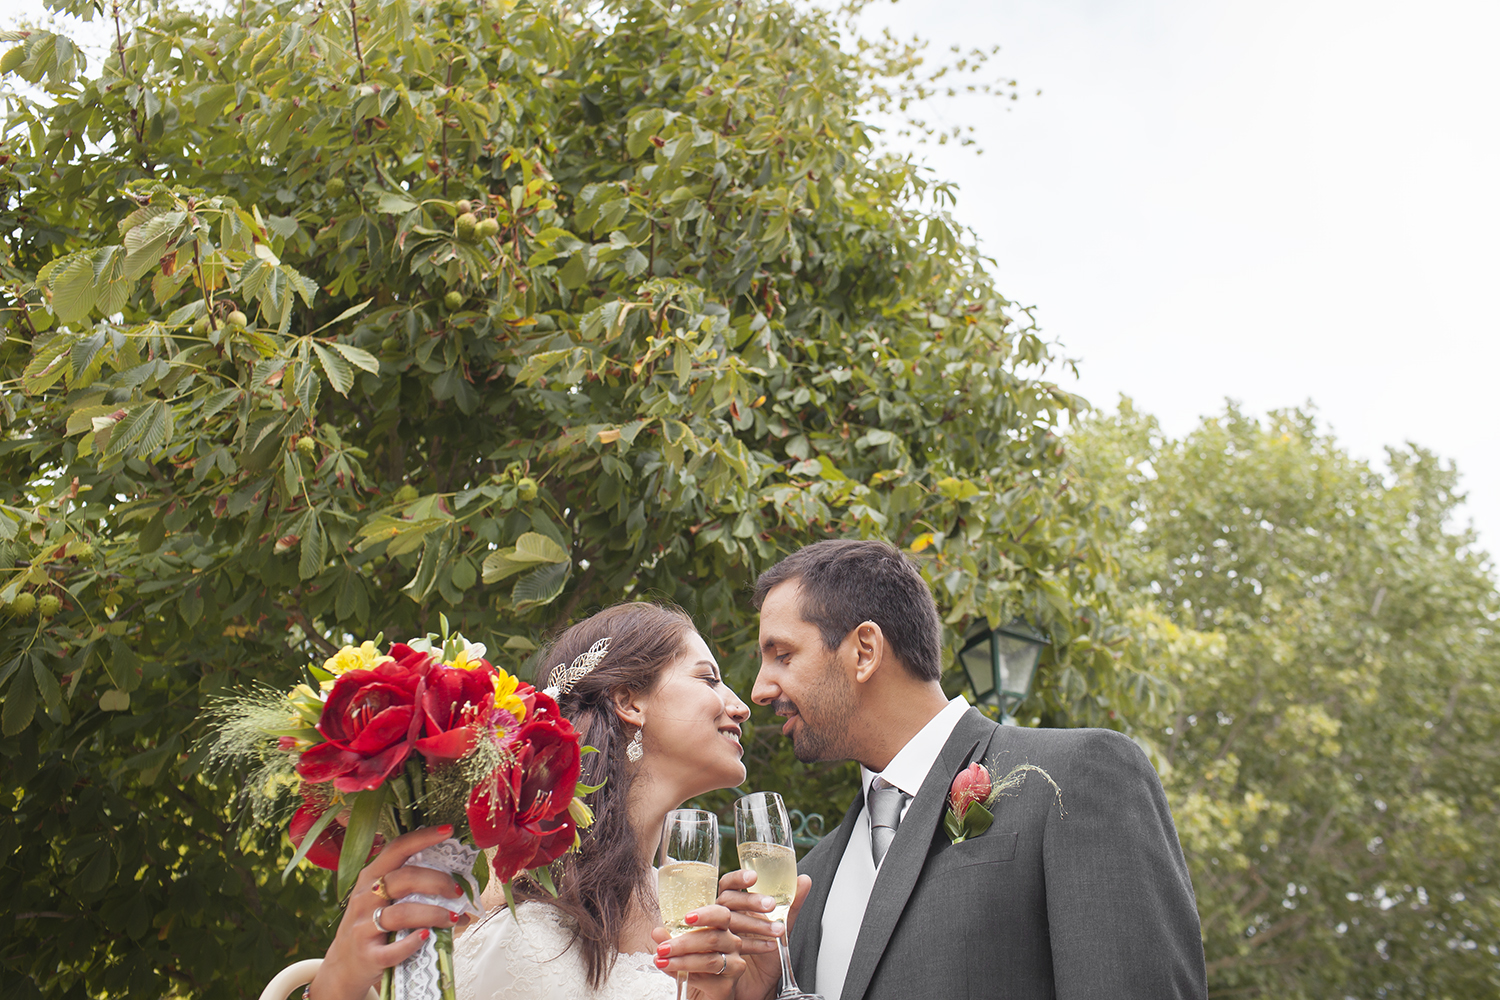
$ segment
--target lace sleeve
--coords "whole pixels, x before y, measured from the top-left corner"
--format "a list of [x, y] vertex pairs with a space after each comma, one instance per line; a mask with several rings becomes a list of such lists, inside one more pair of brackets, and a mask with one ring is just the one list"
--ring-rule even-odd
[[649, 1000], [675, 998], [674, 982], [651, 966], [651, 955], [621, 955], [604, 986], [598, 991], [588, 990], [584, 963], [557, 911], [544, 903], [527, 902], [518, 906], [518, 921], [503, 909], [457, 940], [454, 953], [458, 1000]]

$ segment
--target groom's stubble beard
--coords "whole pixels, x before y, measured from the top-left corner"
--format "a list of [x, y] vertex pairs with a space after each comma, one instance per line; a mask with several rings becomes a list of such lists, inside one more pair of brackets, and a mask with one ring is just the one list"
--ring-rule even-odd
[[853, 687], [837, 663], [837, 652], [832, 652], [825, 660], [818, 679], [797, 702], [784, 699], [771, 703], [773, 710], [782, 711], [789, 707], [800, 717], [793, 732], [794, 754], [801, 763], [812, 763], [856, 758], [857, 737], [854, 729], [857, 717], [857, 704]]

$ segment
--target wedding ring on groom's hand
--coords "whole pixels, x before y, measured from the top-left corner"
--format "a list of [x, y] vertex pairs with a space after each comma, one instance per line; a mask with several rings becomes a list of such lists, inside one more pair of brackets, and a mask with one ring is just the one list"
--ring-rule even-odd
[[387, 902], [394, 902], [393, 898], [389, 893], [385, 883], [385, 877], [381, 876], [375, 880], [371, 887], [370, 891], [381, 899]]
[[721, 956], [722, 966], [714, 975], [723, 975], [727, 970], [727, 953], [720, 953]]
[[391, 929], [385, 927], [381, 922], [381, 916], [385, 907], [377, 907], [372, 914], [371, 919], [376, 929], [385, 934], [393, 933]]

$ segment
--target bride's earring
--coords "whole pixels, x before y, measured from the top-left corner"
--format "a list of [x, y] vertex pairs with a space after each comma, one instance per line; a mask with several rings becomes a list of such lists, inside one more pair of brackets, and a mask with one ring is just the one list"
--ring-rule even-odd
[[626, 748], [626, 755], [629, 761], [633, 763], [641, 760], [644, 754], [642, 739], [643, 727], [638, 727]]

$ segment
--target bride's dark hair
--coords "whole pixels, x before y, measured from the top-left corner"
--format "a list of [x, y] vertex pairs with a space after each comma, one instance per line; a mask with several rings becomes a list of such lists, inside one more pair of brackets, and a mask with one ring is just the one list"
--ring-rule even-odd
[[691, 618], [682, 609], [648, 602], [632, 602], [611, 606], [565, 630], [540, 656], [536, 687], [546, 687], [548, 674], [557, 664], [569, 664], [601, 638], [612, 639], [602, 662], [557, 701], [562, 712], [579, 732], [583, 745], [595, 747], [598, 753], [584, 755], [581, 783], [605, 785], [585, 798], [595, 815], [593, 826], [581, 833], [581, 851], [563, 856], [558, 899], [521, 880], [515, 886], [518, 896], [544, 901], [558, 907], [574, 924], [590, 987], [597, 989], [607, 977], [618, 953], [616, 945], [638, 893], [648, 884], [651, 872], [629, 820], [628, 795], [639, 764], [630, 763], [625, 751], [636, 730], [619, 719], [613, 703], [616, 692], [645, 693], [655, 688], [663, 670], [684, 651], [686, 637], [696, 630]]

